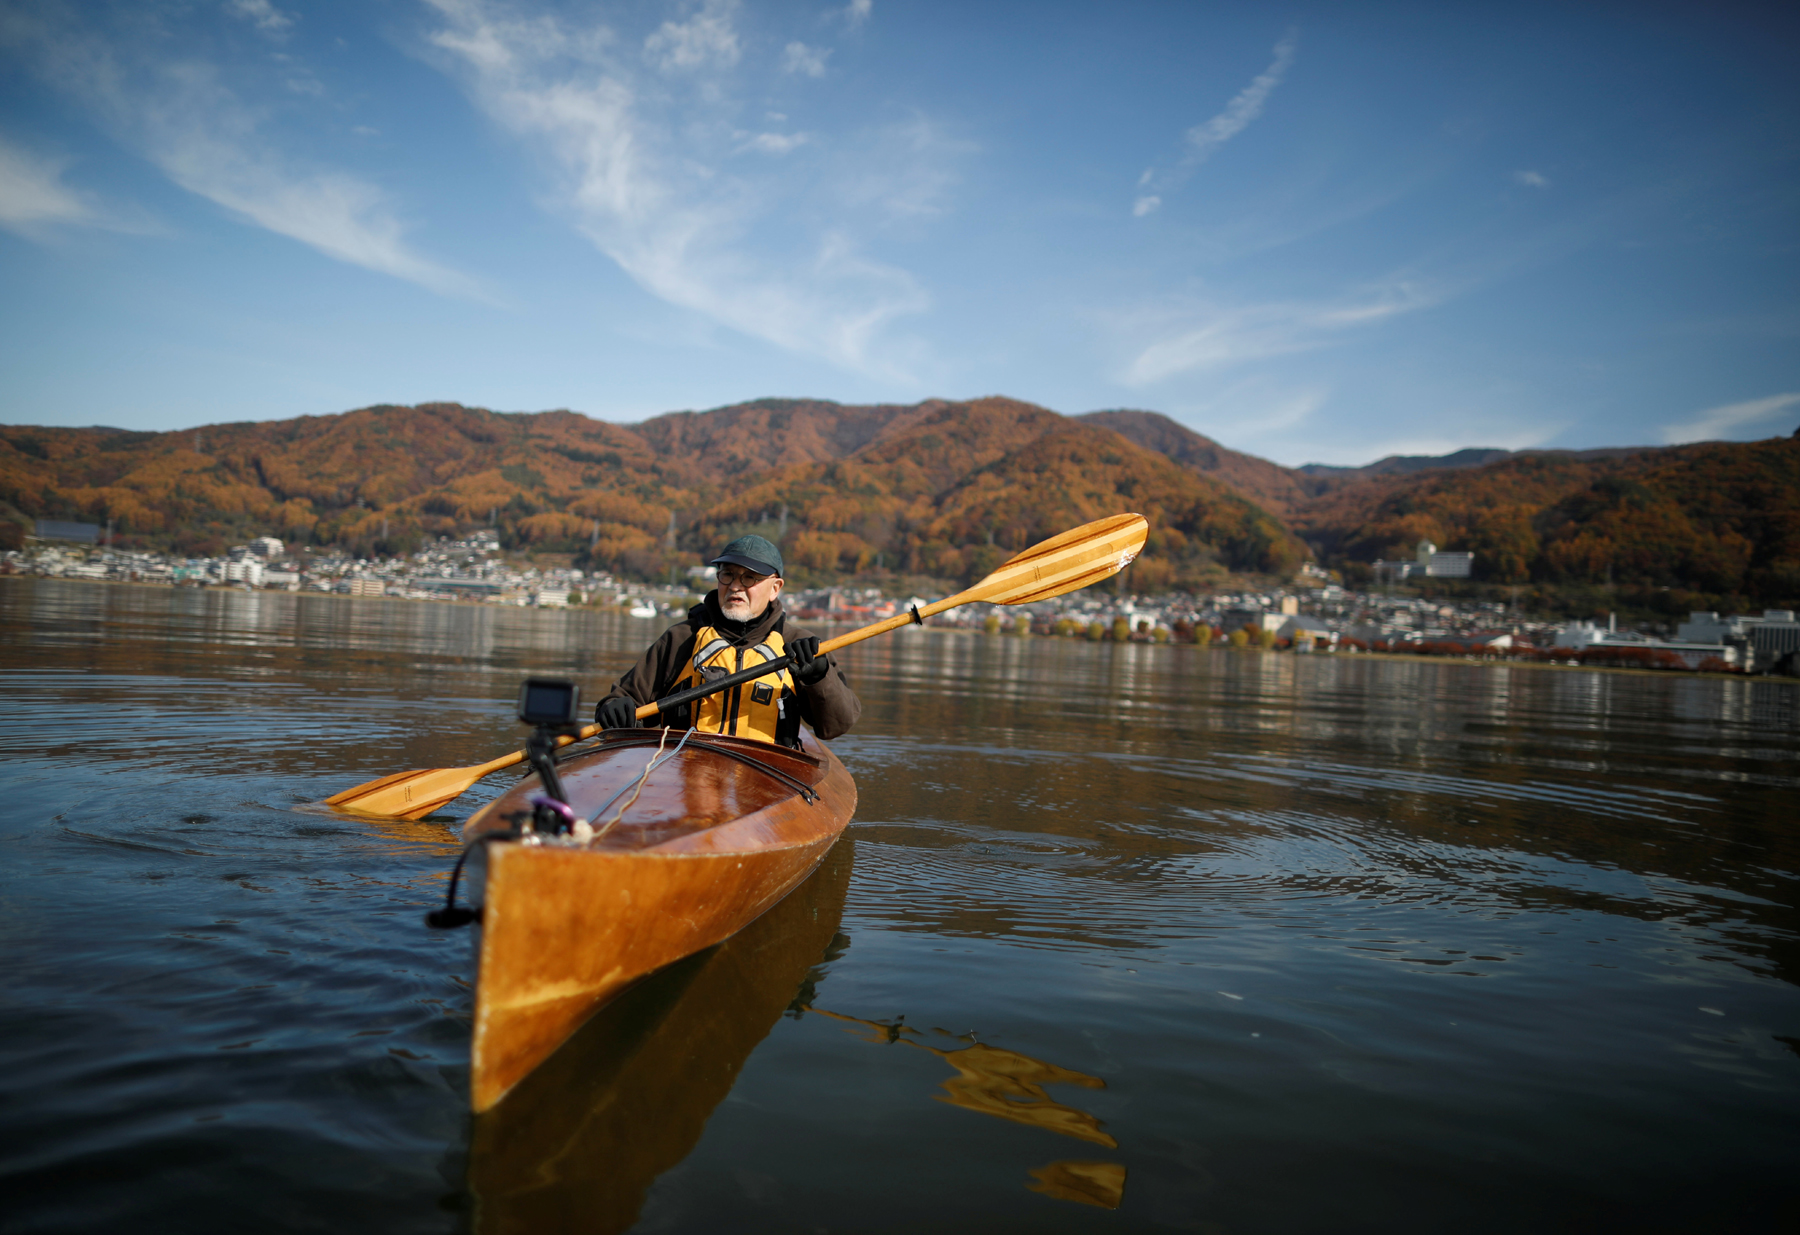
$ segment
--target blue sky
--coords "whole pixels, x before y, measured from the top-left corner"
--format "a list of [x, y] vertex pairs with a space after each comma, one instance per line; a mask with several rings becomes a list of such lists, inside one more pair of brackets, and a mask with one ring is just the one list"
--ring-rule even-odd
[[186, 0], [0, 1], [0, 422], [164, 429], [444, 399], [514, 411], [565, 407], [620, 422], [777, 394], [865, 402], [1007, 394], [1070, 413], [1122, 406], [1159, 410], [1228, 445], [1294, 465], [1483, 446], [1578, 447], [1785, 435], [1800, 421], [1800, 23], [1769, 6], [1113, 3], [853, 3]]

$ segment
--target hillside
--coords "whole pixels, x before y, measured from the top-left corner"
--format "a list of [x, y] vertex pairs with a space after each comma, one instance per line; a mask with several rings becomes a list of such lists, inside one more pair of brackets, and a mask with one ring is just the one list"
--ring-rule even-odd
[[1353, 467], [1318, 464], [1305, 464], [1293, 470], [1307, 477], [1328, 482], [1348, 482], [1394, 476], [1402, 476], [1424, 471], [1465, 469], [1485, 466], [1527, 453], [1537, 456], [1556, 455], [1582, 461], [1625, 457], [1657, 448], [1651, 447], [1615, 447], [1573, 451], [1561, 450], [1518, 452], [1497, 448], [1467, 448], [1442, 456], [1412, 456], [1390, 455], [1367, 465]]
[[1301, 516], [1304, 535], [1328, 560], [1347, 566], [1381, 557], [1410, 556], [1411, 546], [1424, 537], [1446, 549], [1473, 551], [1477, 579], [1495, 583], [1610, 587], [1638, 606], [1676, 614], [1692, 608], [1746, 609], [1757, 603], [1791, 608], [1800, 598], [1800, 437], [1745, 443], [1709, 443], [1623, 452], [1529, 452], [1472, 469], [1429, 472], [1379, 483], [1346, 486], [1321, 497]]
[[800, 400], [764, 400], [707, 413], [678, 413], [625, 427], [566, 412], [506, 414], [448, 404], [369, 408], [336, 416], [214, 426], [172, 434], [0, 426], [0, 496], [18, 516], [112, 521], [122, 540], [208, 554], [266, 532], [292, 542], [342, 545], [361, 555], [409, 551], [425, 538], [494, 525], [508, 546], [569, 552], [596, 566], [653, 577], [748, 529], [779, 539], [802, 571], [822, 578], [873, 567], [960, 580], [1011, 549], [1099, 514], [1154, 504], [1166, 529], [1135, 571], [1153, 582], [1198, 581], [1227, 570], [1292, 571], [1305, 547], [1277, 521], [1235, 492], [1108, 432], [1011, 399], [860, 408]]
[[1361, 468], [1306, 467], [1290, 469], [1230, 450], [1154, 412], [1112, 411], [1082, 417], [1083, 422], [1104, 424], [1203, 476], [1216, 477], [1277, 513], [1323, 562], [1342, 570], [1351, 583], [1370, 580], [1369, 563], [1379, 558], [1411, 558], [1417, 541], [1428, 538], [1445, 550], [1474, 552], [1477, 582], [1532, 586], [1573, 596], [1598, 587], [1619, 604], [1677, 615], [1691, 609], [1800, 605], [1800, 437], [1759, 442], [1516, 452], [1475, 447], [1445, 456], [1391, 456]]
[[1603, 589], [1625, 602], [1663, 609], [1800, 605], [1800, 439], [1583, 451], [1464, 451], [1438, 458], [1395, 457], [1358, 469], [1291, 469], [1226, 448], [1156, 413], [1118, 409], [1071, 418], [1014, 399], [993, 398], [858, 407], [814, 400], [769, 399], [620, 426], [566, 411], [511, 415], [449, 404], [368, 408], [348, 413], [160, 434], [0, 425], [0, 530], [16, 539], [31, 516], [114, 523], [123, 540], [205, 554], [269, 531], [292, 542], [342, 545], [360, 554], [404, 552], [429, 537], [493, 525], [509, 546], [572, 553], [590, 565], [656, 578], [730, 536], [752, 529], [777, 540], [808, 579], [881, 571], [959, 580], [977, 576], [1012, 550], [1085, 519], [1129, 508], [1147, 513], [1155, 531], [1130, 587], [1202, 586], [1233, 572], [1283, 575], [1311, 554], [1359, 582], [1377, 557], [1409, 556], [1418, 539], [1476, 553], [1477, 583]]
[[1088, 413], [1078, 419], [1113, 430], [1142, 447], [1164, 455], [1179, 464], [1232, 487], [1276, 515], [1286, 519], [1307, 505], [1312, 498], [1335, 487], [1333, 480], [1314, 478], [1303, 469], [1290, 469], [1252, 455], [1233, 451], [1159, 413], [1133, 410], [1111, 410]]
[[795, 522], [786, 542], [793, 560], [816, 570], [859, 571], [876, 564], [908, 573], [973, 581], [1017, 550], [1080, 523], [1124, 510], [1143, 512], [1152, 524], [1152, 537], [1132, 576], [1135, 587], [1162, 589], [1176, 582], [1195, 587], [1228, 571], [1291, 573], [1307, 555], [1304, 546], [1272, 516], [1225, 486], [1198, 476], [1108, 430], [1006, 400], [990, 399], [967, 404], [938, 404], [873, 445], [843, 460], [779, 470], [705, 514], [694, 528], [702, 543], [750, 530], [783, 536], [787, 525], [771, 521], [772, 512], [783, 511]]

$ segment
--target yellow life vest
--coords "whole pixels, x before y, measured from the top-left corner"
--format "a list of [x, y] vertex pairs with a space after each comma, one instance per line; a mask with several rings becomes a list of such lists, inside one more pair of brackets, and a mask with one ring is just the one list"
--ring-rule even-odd
[[[745, 737], [775, 743], [797, 727], [797, 716], [789, 717], [796, 706], [794, 682], [789, 671], [785, 669], [708, 696], [691, 705], [693, 727], [703, 732]], [[694, 652], [675, 688], [686, 689], [753, 666], [774, 661], [786, 653], [781, 632], [772, 630], [759, 644], [737, 648], [708, 625], [695, 633]]]

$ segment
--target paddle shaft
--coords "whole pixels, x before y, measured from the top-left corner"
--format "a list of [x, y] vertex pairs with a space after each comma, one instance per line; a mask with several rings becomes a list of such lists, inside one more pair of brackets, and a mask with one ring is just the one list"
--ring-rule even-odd
[[[818, 651], [823, 655], [973, 601], [1017, 606], [1049, 599], [1116, 575], [1136, 558], [1148, 537], [1148, 522], [1139, 514], [1122, 514], [1094, 521], [1034, 545], [1009, 559], [985, 578], [961, 593], [823, 642]], [[482, 777], [524, 761], [528, 756], [522, 749], [470, 768], [425, 769], [383, 777], [332, 796], [326, 802], [372, 813], [417, 818], [455, 798]], [[636, 719], [645, 720], [692, 700], [774, 673], [792, 664], [786, 656], [637, 708]], [[588, 725], [555, 739], [558, 747], [591, 738], [602, 731], [598, 725]]]

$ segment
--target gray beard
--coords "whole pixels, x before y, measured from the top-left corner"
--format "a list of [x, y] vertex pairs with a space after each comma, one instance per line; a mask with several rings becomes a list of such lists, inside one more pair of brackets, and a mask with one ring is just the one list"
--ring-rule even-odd
[[734, 622], [749, 623], [759, 619], [767, 610], [767, 606], [761, 611], [751, 613], [750, 602], [746, 601], [735, 605], [729, 605], [722, 599], [719, 603], [720, 612], [726, 617]]

